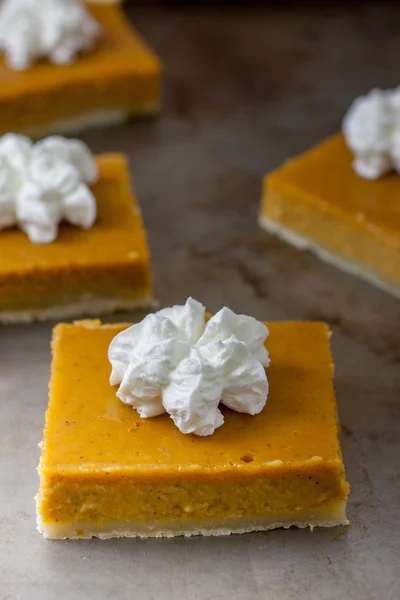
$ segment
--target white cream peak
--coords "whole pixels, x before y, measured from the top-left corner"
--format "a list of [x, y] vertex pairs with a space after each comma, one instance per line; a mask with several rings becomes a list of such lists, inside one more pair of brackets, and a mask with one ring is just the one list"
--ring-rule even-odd
[[25, 232], [33, 243], [43, 244], [52, 242], [56, 239], [60, 222], [64, 220], [88, 230], [95, 221], [97, 213], [96, 199], [88, 186], [95, 183], [98, 178], [98, 169], [93, 156], [87, 146], [82, 141], [55, 136], [50, 137], [34, 144], [29, 138], [15, 134], [8, 134], [0, 138], [0, 230], [8, 227], [17, 226]]
[[342, 129], [348, 146], [354, 154], [353, 168], [358, 175], [367, 179], [375, 180], [393, 170], [400, 172], [400, 87], [392, 90], [386, 90], [374, 89], [367, 94], [354, 100], [343, 121]]
[[251, 317], [237, 314], [225, 307], [206, 323], [205, 306], [190, 297], [185, 305], [164, 309], [149, 315], [142, 321], [117, 334], [109, 346], [108, 356], [112, 367], [110, 385], [120, 385], [116, 395], [125, 403], [136, 409], [142, 418], [153, 417], [167, 412], [182, 433], [204, 436], [210, 435], [225, 422], [218, 404], [222, 403], [233, 410], [252, 415], [258, 414], [265, 406], [268, 393], [268, 382], [265, 369], [269, 364], [269, 356], [264, 344], [268, 334], [267, 326]]
[[52, 63], [63, 65], [73, 62], [78, 52], [90, 50], [93, 46], [100, 32], [100, 27], [81, 0], [4, 0], [0, 9], [0, 47], [4, 53], [7, 65], [13, 70], [22, 71], [29, 69], [34, 63], [43, 58], [48, 58]]

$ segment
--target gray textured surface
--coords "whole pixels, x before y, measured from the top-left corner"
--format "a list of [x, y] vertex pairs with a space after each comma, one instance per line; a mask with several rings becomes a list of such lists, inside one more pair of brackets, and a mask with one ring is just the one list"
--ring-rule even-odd
[[270, 237], [255, 226], [262, 174], [288, 157], [335, 130], [352, 97], [374, 85], [391, 86], [399, 84], [399, 7], [383, 2], [356, 8], [266, 8], [243, 11], [164, 9], [132, 10], [137, 24], [167, 62], [166, 111], [160, 120], [84, 135], [95, 150], [121, 149], [129, 153], [153, 251], [157, 294], [163, 305], [180, 302], [190, 293], [214, 311], [223, 304], [263, 319], [326, 319], [334, 329], [333, 349], [337, 365], [336, 382], [345, 462], [352, 489], [349, 505], [350, 528], [313, 532], [289, 530], [219, 539], [128, 541], [48, 542], [35, 532], [33, 497], [39, 484], [35, 471], [46, 403], [51, 325], [0, 328], [0, 599], [47, 600], [119, 599], [250, 600], [297, 600], [304, 597], [319, 600], [398, 600], [400, 596], [399, 572], [400, 486], [399, 472], [400, 378], [400, 302]]

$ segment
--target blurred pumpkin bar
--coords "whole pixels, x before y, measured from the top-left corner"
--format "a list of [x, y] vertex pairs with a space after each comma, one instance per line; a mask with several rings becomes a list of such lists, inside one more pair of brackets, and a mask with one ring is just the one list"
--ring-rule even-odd
[[85, 127], [119, 123], [131, 117], [153, 115], [159, 111], [161, 102], [161, 63], [125, 17], [122, 7], [116, 2], [92, 1], [87, 5], [81, 0], [53, 0], [61, 5], [38, 13], [33, 0], [5, 0], [8, 4], [0, 9], [0, 48], [4, 51], [0, 63], [0, 134], [10, 131], [26, 133], [36, 138], [52, 132], [74, 132]]
[[372, 181], [360, 177], [352, 169], [352, 155], [346, 144], [342, 133], [337, 135], [302, 155], [290, 161], [264, 178], [264, 189], [259, 224], [267, 231], [276, 235], [299, 249], [309, 250], [322, 259], [344, 270], [360, 277], [400, 297], [400, 179], [398, 174], [392, 173], [381, 179]]
[[[40, 239], [36, 244], [27, 236], [33, 232], [25, 226], [25, 232], [13, 225], [0, 231], [0, 323], [13, 323], [64, 317], [110, 313], [117, 310], [147, 307], [152, 304], [152, 280], [149, 250], [139, 208], [131, 190], [128, 169], [125, 156], [117, 154], [98, 155], [94, 160], [98, 173], [96, 181], [87, 192], [95, 205], [90, 224], [82, 224], [83, 228], [74, 227], [68, 223], [61, 223], [55, 240]], [[70, 196], [75, 213], [81, 210], [76, 204], [77, 196]], [[59, 143], [58, 139], [48, 138], [53, 145]], [[30, 211], [31, 202], [26, 205]]]

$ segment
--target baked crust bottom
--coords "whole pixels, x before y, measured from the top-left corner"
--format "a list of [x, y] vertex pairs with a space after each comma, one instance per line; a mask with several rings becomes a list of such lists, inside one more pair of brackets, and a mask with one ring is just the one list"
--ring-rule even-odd
[[39, 321], [65, 319], [85, 316], [86, 317], [111, 314], [117, 311], [147, 309], [152, 309], [157, 307], [157, 303], [151, 295], [126, 300], [118, 298], [112, 299], [93, 298], [87, 297], [73, 303], [40, 309], [30, 309], [14, 311], [0, 311], [0, 324], [8, 324], [29, 323], [35, 321]]
[[331, 527], [350, 524], [345, 515], [346, 502], [339, 502], [326, 507], [304, 512], [300, 511], [293, 514], [283, 515], [231, 518], [212, 520], [185, 522], [180, 521], [172, 522], [106, 522], [99, 524], [83, 522], [43, 524], [39, 513], [37, 517], [37, 529], [46, 539], [86, 539], [94, 537], [102, 539], [131, 537], [148, 538], [152, 537], [156, 538], [182, 536], [188, 537], [197, 535], [208, 536], [218, 536], [271, 530], [278, 528], [289, 528], [293, 526], [300, 528]]
[[25, 129], [21, 132], [35, 139], [41, 138], [53, 134], [74, 134], [85, 129], [92, 128], [99, 128], [109, 126], [117, 125], [125, 122], [131, 118], [150, 117], [159, 113], [161, 109], [160, 103], [156, 101], [138, 106], [137, 108], [124, 109], [118, 108], [89, 111], [73, 116], [68, 116], [48, 123]]
[[389, 293], [400, 299], [400, 288], [381, 279], [377, 273], [369, 268], [365, 265], [346, 259], [329, 251], [309, 238], [302, 236], [280, 224], [261, 214], [259, 220], [259, 226], [269, 233], [275, 235], [285, 242], [295, 247], [300, 250], [308, 250], [324, 261], [340, 269], [345, 272], [360, 278], [388, 293]]

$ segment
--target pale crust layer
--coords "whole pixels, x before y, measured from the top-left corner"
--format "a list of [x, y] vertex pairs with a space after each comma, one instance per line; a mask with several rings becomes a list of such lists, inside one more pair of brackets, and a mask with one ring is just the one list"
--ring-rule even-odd
[[347, 260], [327, 250], [312, 240], [298, 234], [263, 215], [259, 216], [259, 225], [267, 232], [276, 236], [300, 250], [308, 250], [317, 256], [322, 260], [352, 275], [354, 275], [372, 284], [386, 292], [400, 298], [400, 288], [389, 284], [381, 279], [375, 272], [369, 269], [364, 265]]
[[159, 102], [152, 102], [137, 107], [137, 109], [126, 110], [117, 108], [85, 112], [79, 115], [71, 116], [31, 128], [23, 131], [23, 133], [35, 139], [38, 139], [53, 134], [74, 134], [88, 128], [97, 128], [117, 125], [125, 122], [131, 118], [140, 117], [140, 116], [147, 117], [154, 116], [160, 112], [161, 106]]
[[15, 311], [0, 311], [0, 324], [6, 324], [29, 323], [35, 321], [39, 321], [74, 318], [84, 316], [92, 316], [103, 315], [125, 310], [151, 309], [155, 308], [157, 304], [152, 296], [145, 296], [128, 300], [116, 298], [114, 299], [86, 298], [71, 304], [61, 305], [43, 309], [31, 309]]
[[188, 537], [197, 535], [210, 536], [218, 536], [271, 530], [278, 528], [289, 528], [293, 526], [301, 528], [330, 527], [349, 524], [345, 514], [346, 502], [340, 502], [327, 507], [315, 509], [314, 511], [301, 512], [289, 515], [283, 515], [231, 518], [220, 519], [215, 521], [194, 521], [190, 523], [177, 521], [173, 523], [153, 522], [116, 522], [102, 523], [100, 527], [95, 524], [82, 522], [43, 524], [39, 515], [37, 515], [37, 527], [39, 532], [49, 539], [86, 539], [94, 537], [102, 539], [130, 537], [153, 538], [183, 536]]

